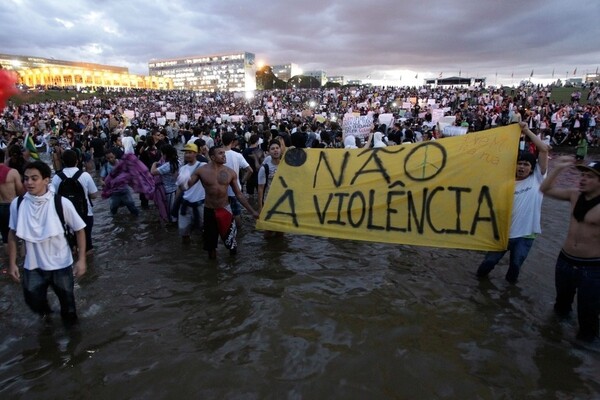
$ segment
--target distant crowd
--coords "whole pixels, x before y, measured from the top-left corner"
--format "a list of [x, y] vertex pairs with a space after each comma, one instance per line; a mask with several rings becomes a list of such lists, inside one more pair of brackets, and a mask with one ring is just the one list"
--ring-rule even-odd
[[[208, 134], [218, 145], [223, 132], [234, 132], [239, 138], [240, 151], [246, 147], [252, 134], [257, 134], [261, 143], [267, 143], [272, 136], [283, 136], [291, 144], [298, 147], [343, 147], [342, 120], [346, 113], [373, 114], [376, 129], [383, 133], [383, 141], [388, 144], [440, 138], [444, 135], [433, 119], [434, 109], [444, 109], [444, 115], [456, 117], [452, 124], [465, 127], [473, 132], [521, 121], [527, 122], [530, 128], [555, 145], [566, 144], [575, 146], [582, 136], [592, 146], [598, 146], [600, 133], [596, 124], [600, 111], [600, 87], [591, 87], [587, 99], [582, 99], [579, 91], [574, 89], [569, 102], [558, 102], [552, 98], [552, 86], [523, 86], [512, 89], [489, 90], [483, 87], [459, 88], [408, 87], [402, 88], [371, 87], [332, 89], [258, 91], [250, 98], [240, 93], [199, 93], [188, 91], [125, 90], [110, 98], [84, 100], [56, 101], [7, 107], [0, 117], [0, 149], [19, 142], [28, 133], [37, 145], [50, 151], [54, 139], [64, 148], [76, 148], [89, 159], [92, 155], [90, 143], [95, 136], [100, 137], [109, 147], [128, 127], [137, 138], [159, 130], [171, 144], [188, 142], [191, 137]], [[393, 114], [395, 118], [389, 126], [378, 123], [378, 116], [382, 114]]]

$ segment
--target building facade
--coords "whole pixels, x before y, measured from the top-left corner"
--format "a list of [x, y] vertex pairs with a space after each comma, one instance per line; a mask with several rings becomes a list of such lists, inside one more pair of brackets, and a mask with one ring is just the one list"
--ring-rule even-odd
[[600, 75], [596, 70], [596, 73], [585, 74], [585, 80], [584, 78], [585, 83], [592, 83], [592, 82], [596, 84], [600, 83]]
[[75, 88], [88, 87], [132, 88], [147, 89], [173, 89], [173, 85], [171, 80], [163, 78], [130, 74], [127, 67], [123, 67], [81, 62], [77, 62], [36, 57], [0, 54], [0, 64], [4, 69], [16, 71], [19, 76], [20, 83], [30, 87], [42, 86], [67, 87]]
[[148, 63], [150, 76], [155, 76], [172, 79], [174, 88], [201, 91], [247, 91], [256, 90], [256, 75], [255, 54], [247, 52], [186, 57], [171, 59], [152, 60]]
[[311, 71], [307, 71], [302, 75], [312, 77], [318, 80], [319, 81], [321, 86], [325, 85], [327, 82], [327, 75], [325, 71], [321, 70], [315, 70]]
[[333, 83], [339, 84], [343, 86], [345, 82], [345, 80], [344, 76], [331, 76], [327, 78], [328, 82]]
[[297, 64], [291, 63], [286, 64], [275, 65], [271, 66], [273, 74], [278, 78], [286, 82], [290, 80], [294, 76], [298, 75], [302, 75], [302, 71]]
[[486, 78], [462, 77], [456, 77], [428, 79], [424, 80], [425, 85], [432, 85], [438, 87], [467, 87], [475, 85], [485, 85], [486, 81]]

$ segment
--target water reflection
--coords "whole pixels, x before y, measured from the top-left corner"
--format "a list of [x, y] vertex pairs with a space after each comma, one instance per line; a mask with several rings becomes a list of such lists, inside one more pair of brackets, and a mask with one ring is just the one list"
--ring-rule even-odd
[[473, 274], [483, 255], [477, 252], [346, 241], [287, 235], [266, 242], [246, 218], [238, 255], [234, 258], [221, 248], [217, 260], [209, 262], [198, 238], [189, 246], [181, 245], [175, 228], [161, 226], [151, 210], [136, 219], [124, 213], [110, 218], [105, 201], [97, 202], [95, 233], [96, 253], [90, 260], [89, 272], [75, 290], [82, 324], [74, 337], [55, 320], [50, 330], [35, 318], [24, 305], [20, 288], [4, 279], [0, 285], [0, 360], [0, 394], [4, 398], [175, 398], [228, 398], [232, 399], [299, 398], [485, 398], [592, 398], [600, 396], [599, 350], [574, 343], [576, 321], [557, 321], [552, 314], [554, 261], [565, 231], [566, 204], [545, 200], [543, 217], [544, 233], [536, 242], [516, 288], [503, 280], [504, 260], [488, 281], [478, 282]]

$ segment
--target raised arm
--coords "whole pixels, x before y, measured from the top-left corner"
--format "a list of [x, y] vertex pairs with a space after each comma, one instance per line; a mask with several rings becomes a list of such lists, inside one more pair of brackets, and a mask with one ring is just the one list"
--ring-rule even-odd
[[573, 189], [557, 188], [554, 184], [557, 177], [562, 170], [574, 166], [574, 159], [570, 156], [562, 156], [557, 159], [553, 169], [549, 173], [540, 186], [540, 191], [551, 198], [567, 201], [571, 200], [573, 195], [577, 195], [577, 191]]
[[549, 152], [551, 149], [551, 147], [543, 142], [541, 139], [530, 130], [526, 122], [520, 122], [519, 124], [523, 133], [533, 142], [537, 149], [539, 153], [538, 158], [538, 163], [540, 167], [540, 170], [543, 176], [548, 170], [548, 166]]

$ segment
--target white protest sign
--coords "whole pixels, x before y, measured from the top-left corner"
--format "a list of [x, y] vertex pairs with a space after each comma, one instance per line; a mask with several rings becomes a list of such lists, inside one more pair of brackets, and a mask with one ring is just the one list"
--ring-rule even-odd
[[188, 122], [188, 116], [185, 114], [181, 114], [179, 120], [181, 123], [185, 123]]
[[176, 118], [176, 112], [166, 112], [166, 119], [169, 120], [175, 120]]
[[379, 115], [378, 120], [380, 124], [384, 124], [388, 127], [390, 127], [392, 124], [394, 118], [392, 113], [385, 113]]
[[449, 126], [454, 125], [456, 118], [455, 116], [444, 116], [446, 117], [442, 117], [438, 120], [438, 124], [440, 132], [442, 132], [446, 126]]
[[373, 119], [372, 115], [362, 116], [354, 116], [350, 114], [346, 114], [343, 119], [342, 126], [343, 136], [353, 135], [353, 136], [366, 139], [369, 135], [371, 131], [373, 123]]
[[264, 116], [262, 115], [256, 115], [255, 118], [255, 122], [258, 123], [263, 123], [264, 121]]
[[166, 118], [161, 116], [157, 118], [157, 124], [161, 126], [167, 125], [166, 124]]
[[457, 136], [465, 135], [468, 131], [468, 127], [458, 126], [451, 126], [449, 125], [444, 128], [442, 132], [444, 137]]
[[431, 111], [432, 117], [432, 122], [436, 123], [441, 120], [444, 116], [444, 111], [441, 109], [435, 109]]

